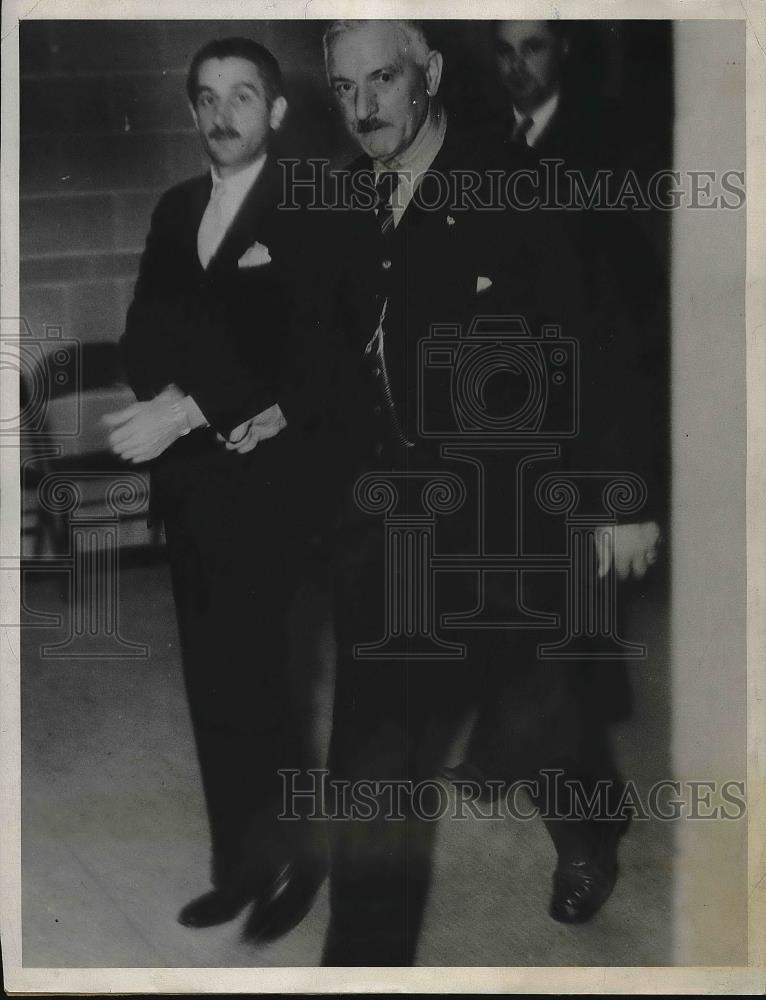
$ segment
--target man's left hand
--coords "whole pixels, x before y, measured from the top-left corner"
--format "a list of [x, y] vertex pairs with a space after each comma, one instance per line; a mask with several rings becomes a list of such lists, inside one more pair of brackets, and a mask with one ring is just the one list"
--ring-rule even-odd
[[278, 403], [273, 405], [237, 427], [231, 432], [225, 446], [227, 450], [243, 454], [250, 452], [256, 447], [259, 442], [275, 436], [288, 425]]
[[598, 577], [603, 578], [613, 566], [618, 578], [621, 582], [631, 575], [636, 579], [642, 579], [650, 566], [656, 562], [657, 552], [661, 534], [658, 523], [648, 522], [597, 528], [596, 543], [598, 559]]
[[154, 399], [144, 402], [138, 402], [127, 408], [104, 416], [103, 423], [112, 430], [108, 437], [109, 447], [122, 459], [136, 464], [149, 461], [158, 456], [190, 429], [183, 410], [178, 406], [184, 395], [174, 387], [168, 387]]

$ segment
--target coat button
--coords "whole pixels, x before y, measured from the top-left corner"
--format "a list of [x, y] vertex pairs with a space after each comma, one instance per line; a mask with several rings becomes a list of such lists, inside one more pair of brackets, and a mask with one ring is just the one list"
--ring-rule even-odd
[[376, 416], [380, 416], [382, 411], [380, 405], [376, 405], [373, 411]]
[[382, 261], [382, 266], [384, 270], [388, 270], [390, 269], [392, 265], [392, 261], [390, 259], [386, 259]]
[[379, 442], [375, 445], [375, 448], [374, 450], [377, 457], [381, 456], [383, 452], [383, 444]]
[[376, 367], [372, 373], [376, 376], [380, 376], [381, 374], [381, 369], [380, 367]]

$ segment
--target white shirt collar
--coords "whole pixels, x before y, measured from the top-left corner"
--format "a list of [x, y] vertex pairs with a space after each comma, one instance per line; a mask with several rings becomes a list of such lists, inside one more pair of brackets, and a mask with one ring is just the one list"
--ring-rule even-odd
[[391, 203], [394, 225], [398, 225], [424, 173], [428, 171], [442, 147], [445, 138], [447, 126], [447, 114], [445, 108], [441, 108], [427, 116], [410, 146], [398, 157], [385, 163], [375, 160], [373, 164], [376, 178], [385, 170], [395, 170], [399, 172], [399, 182], [391, 197]]
[[216, 173], [215, 167], [211, 165], [211, 174], [213, 186], [212, 192], [220, 192], [221, 197], [227, 201], [239, 207], [250, 189], [260, 174], [266, 161], [266, 153], [263, 153], [254, 161], [233, 175], [223, 178]]
[[517, 124], [528, 118], [532, 118], [532, 124], [526, 133], [527, 145], [533, 147], [557, 110], [560, 100], [560, 93], [557, 91], [530, 114], [523, 113], [517, 107], [513, 105], [513, 115]]
[[441, 107], [438, 111], [429, 113], [408, 148], [396, 158], [384, 163], [376, 160], [374, 166], [376, 174], [386, 170], [395, 170], [408, 173], [413, 177], [428, 170], [442, 146], [446, 132], [447, 120], [446, 110]]

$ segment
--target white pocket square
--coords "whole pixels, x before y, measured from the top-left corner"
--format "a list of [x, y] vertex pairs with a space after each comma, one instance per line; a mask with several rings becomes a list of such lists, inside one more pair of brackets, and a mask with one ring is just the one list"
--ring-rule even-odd
[[238, 261], [238, 268], [248, 268], [262, 266], [271, 261], [271, 258], [268, 247], [256, 241], [252, 246], [248, 248]]
[[476, 291], [476, 295], [486, 290], [491, 287], [493, 283], [491, 279], [487, 277], [481, 275], [477, 277]]

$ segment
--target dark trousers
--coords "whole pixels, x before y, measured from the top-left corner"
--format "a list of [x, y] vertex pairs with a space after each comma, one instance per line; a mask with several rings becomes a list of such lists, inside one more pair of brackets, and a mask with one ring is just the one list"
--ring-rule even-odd
[[[560, 858], [576, 860], [591, 855], [606, 816], [616, 815], [623, 784], [612, 751], [609, 730], [610, 724], [631, 714], [631, 693], [625, 661], [588, 659], [589, 641], [595, 649], [599, 640], [581, 636], [582, 658], [558, 660], [540, 650], [557, 636], [537, 630], [519, 630], [499, 633], [482, 675], [477, 715], [469, 740], [465, 761], [486, 778], [506, 783], [523, 782], [530, 786], [530, 797], [539, 809]], [[521, 589], [527, 607], [549, 614], [560, 614], [565, 606], [565, 578], [559, 574], [529, 575]], [[596, 823], [578, 821], [588, 811], [588, 800], [595, 802]], [[620, 635], [624, 628], [624, 614], [618, 614], [617, 630]], [[493, 598], [502, 605], [502, 588]]]
[[[383, 782], [377, 792], [368, 788], [377, 809], [373, 816], [334, 818], [331, 824], [331, 918], [323, 961], [325, 965], [412, 965], [429, 888], [435, 822], [426, 818], [438, 813], [439, 795], [432, 783], [465, 714], [481, 702], [484, 690], [504, 693], [495, 718], [484, 715], [489, 735], [483, 742], [488, 777], [502, 782], [541, 780], [535, 802], [547, 816], [546, 825], [560, 854], [574, 857], [587, 851], [596, 832], [590, 822], [566, 819], [570, 809], [560, 781], [577, 780], [588, 795], [597, 780], [615, 778], [605, 730], [594, 731], [575, 693], [577, 664], [537, 661], [536, 645], [543, 637], [512, 631], [466, 633], [468, 658], [456, 661], [361, 660], [354, 655], [354, 644], [379, 640], [383, 627], [384, 578], [383, 539], [380, 524], [366, 526], [349, 526], [335, 566], [338, 663], [330, 769], [334, 781]], [[390, 805], [392, 782], [411, 781], [418, 801], [402, 796], [404, 820], [395, 816]], [[456, 578], [442, 590], [443, 605], [459, 604], [467, 583]], [[561, 771], [559, 783], [544, 780], [545, 771]], [[556, 788], [557, 800], [548, 802], [547, 790]], [[462, 607], [473, 606], [464, 591]]]
[[307, 854], [311, 831], [306, 823], [280, 820], [284, 785], [278, 769], [305, 768], [308, 760], [310, 724], [286, 670], [288, 645], [285, 618], [301, 572], [302, 538], [279, 483], [254, 461], [218, 452], [169, 475], [161, 495], [181, 643], [184, 677], [209, 821], [212, 846], [212, 879], [215, 886], [256, 891], [284, 861]]
[[[481, 778], [503, 783], [502, 790], [517, 801], [513, 786], [523, 789], [538, 809], [561, 860], [578, 860], [592, 855], [604, 821], [616, 814], [623, 785], [612, 753], [607, 721], [588, 698], [589, 685], [584, 675], [594, 665], [573, 661], [539, 660], [535, 642], [523, 637], [514, 649], [499, 650], [485, 670], [478, 711], [465, 758]], [[591, 802], [597, 819], [587, 820]]]

